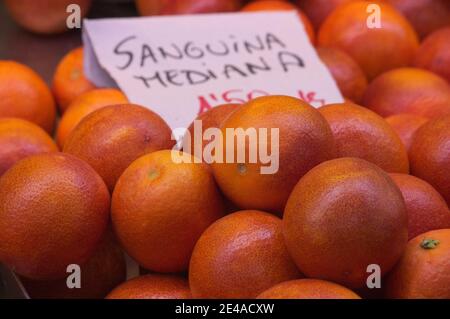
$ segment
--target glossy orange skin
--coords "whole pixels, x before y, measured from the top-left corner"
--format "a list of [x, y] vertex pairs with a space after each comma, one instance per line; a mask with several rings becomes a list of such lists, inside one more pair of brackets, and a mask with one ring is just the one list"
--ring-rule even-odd
[[239, 10], [242, 1], [238, 0], [136, 0], [136, 6], [140, 15], [146, 16], [151, 15], [161, 15], [184, 14], [206, 13], [223, 12], [230, 12]]
[[416, 176], [430, 183], [444, 198], [449, 206], [450, 204], [450, 175], [448, 171], [450, 164], [450, 115], [444, 117], [429, 121], [418, 130], [415, 135], [413, 141], [410, 151], [411, 174]]
[[83, 65], [83, 47], [79, 47], [72, 50], [65, 55], [58, 64], [53, 77], [52, 90], [59, 107], [60, 112], [63, 113], [68, 107], [70, 103], [74, 101], [75, 98], [84, 93], [95, 88], [95, 85], [88, 80], [84, 74]]
[[301, 21], [310, 40], [313, 44], [315, 41], [315, 33], [314, 28], [309, 19], [298, 7], [291, 3], [282, 1], [272, 0], [262, 0], [260, 1], [252, 2], [243, 7], [241, 11], [247, 12], [268, 11], [286, 11], [295, 10], [297, 11]]
[[281, 283], [272, 287], [260, 294], [257, 298], [260, 299], [361, 299], [356, 293], [340, 285], [328, 281], [313, 279], [299, 279]]
[[66, 140], [70, 134], [79, 123], [84, 118], [89, 114], [105, 106], [130, 103], [127, 98], [121, 91], [115, 89], [95, 89], [82, 94], [73, 101], [61, 118], [58, 125], [56, 137], [59, 146], [63, 147]]
[[[224, 120], [240, 106], [239, 104], [224, 104], [215, 107], [199, 115], [194, 121], [198, 120], [202, 121], [202, 136], [205, 131], [209, 128], [219, 128]], [[202, 154], [203, 156], [203, 148], [211, 141], [200, 141], [195, 139], [194, 122], [187, 128], [190, 133], [190, 140], [188, 140], [188, 136], [186, 135], [184, 140], [183, 151], [184, 151], [197, 156], [198, 158], [202, 157], [195, 154], [195, 145], [201, 145]], [[190, 145], [190, 151], [184, 146], [185, 145]]]
[[18, 161], [28, 156], [43, 153], [54, 152], [58, 151], [58, 148], [49, 135], [40, 127], [28, 121], [17, 118], [0, 118], [0, 176], [4, 173], [14, 164]]
[[172, 275], [167, 275], [149, 274], [132, 279], [115, 288], [105, 299], [190, 299], [191, 295], [187, 280], [183, 278]]
[[385, 0], [393, 6], [407, 18], [413, 26], [421, 38], [438, 29], [450, 25], [450, 3], [446, 0], [413, 0], [415, 1], [407, 0]]
[[[249, 147], [247, 142], [245, 151], [246, 155], [246, 163], [215, 163], [211, 164], [217, 182], [227, 198], [243, 209], [260, 209], [281, 214], [288, 197], [299, 178], [316, 165], [335, 156], [334, 140], [329, 125], [320, 113], [308, 104], [298, 99], [284, 96], [269, 96], [255, 99], [242, 106], [232, 114], [222, 125], [222, 131], [224, 138], [224, 146], [227, 142], [226, 133], [226, 128], [266, 128], [269, 134], [272, 128], [279, 129], [279, 167], [277, 172], [273, 174], [261, 174], [260, 168], [269, 166], [260, 162], [250, 164], [249, 157]], [[234, 153], [237, 159], [237, 146]], [[271, 150], [271, 143], [269, 138], [269, 150]]]
[[80, 6], [81, 10], [81, 19], [88, 13], [92, 0], [35, 0], [31, 1], [27, 0], [5, 0], [4, 3], [10, 14], [17, 24], [29, 31], [40, 34], [51, 34], [60, 33], [68, 30], [66, 22], [69, 15], [66, 11], [66, 8], [71, 4], [76, 4]]
[[426, 70], [415, 68], [400, 68], [382, 74], [370, 83], [363, 99], [363, 105], [384, 117], [404, 113], [408, 113], [430, 118], [442, 116], [450, 114], [450, 85], [442, 78]]
[[414, 176], [403, 174], [390, 174], [390, 176], [399, 188], [402, 193], [405, 203], [408, 215], [408, 229], [409, 239], [411, 239], [426, 232], [437, 229], [450, 228], [450, 211], [443, 197], [428, 183]]
[[446, 28], [439, 29], [425, 38], [418, 50], [413, 63], [415, 67], [426, 69], [444, 78], [450, 83], [450, 27]]
[[38, 281], [32, 280], [22, 277], [21, 282], [24, 286], [29, 296], [33, 299], [94, 299], [103, 298], [114, 288], [126, 280], [126, 264], [123, 252], [114, 240], [113, 236], [108, 231], [108, 235], [104, 238], [95, 252], [89, 260], [81, 266], [81, 288], [77, 289], [70, 289], [67, 287], [66, 278], [52, 281]]
[[313, 25], [316, 30], [318, 30], [323, 22], [328, 16], [332, 12], [340, 5], [350, 2], [355, 0], [296, 0], [297, 3], [309, 18]]
[[368, 84], [367, 78], [362, 70], [356, 62], [346, 53], [338, 48], [326, 47], [318, 47], [317, 50], [319, 57], [326, 66], [335, 80], [342, 95], [356, 103], [360, 103]]
[[386, 118], [386, 122], [391, 126], [398, 135], [402, 141], [405, 147], [408, 152], [411, 146], [413, 137], [415, 132], [423, 125], [428, 121], [428, 118], [412, 114], [403, 113], [401, 114], [393, 115]]
[[12, 61], [0, 60], [0, 118], [5, 117], [16, 117], [28, 120], [40, 126], [49, 133], [52, 133], [56, 115], [56, 107], [50, 90], [42, 78], [28, 66]]
[[284, 281], [295, 279], [301, 276], [286, 249], [281, 232], [281, 220], [273, 215], [260, 211], [248, 210], [250, 211], [241, 211], [225, 216], [210, 226], [202, 235], [195, 246], [192, 256], [189, 269], [189, 281], [192, 293], [194, 298], [226, 299], [231, 298], [253, 298], [274, 285]]
[[155, 113], [141, 106], [130, 104], [124, 104], [104, 107], [86, 116], [68, 137], [64, 146], [64, 152], [74, 155], [82, 159], [92, 166], [104, 180], [111, 192], [117, 180], [125, 169], [137, 158], [148, 153], [163, 149], [169, 149], [175, 144], [171, 139], [171, 130], [164, 120]]
[[376, 264], [380, 266], [382, 275], [388, 272], [395, 264], [400, 257], [406, 245], [408, 237], [408, 224], [406, 208], [400, 191], [390, 177], [380, 168], [366, 161], [355, 158], [341, 158], [322, 163], [314, 168], [302, 178], [293, 190], [285, 209], [283, 223], [283, 233], [288, 250], [299, 268], [307, 277], [329, 280], [351, 288], [360, 288], [366, 284], [368, 264]]
[[352, 1], [339, 7], [331, 13], [321, 26], [318, 35], [318, 44], [322, 46], [335, 46], [343, 50], [353, 57], [363, 70], [368, 77], [369, 81], [382, 73], [395, 68], [406, 66], [410, 64], [419, 45], [418, 39], [414, 30], [407, 20], [398, 12], [390, 6], [382, 2], [376, 2], [380, 6], [382, 28], [368, 28], [367, 23], [369, 15], [367, 8], [374, 1]]
[[395, 132], [385, 120], [373, 112], [363, 107], [349, 103], [331, 104], [318, 109], [328, 122], [334, 135], [336, 144], [338, 157], [355, 157], [363, 159], [373, 163], [388, 172], [409, 173], [409, 165], [407, 152], [401, 140]]
[[[412, 299], [422, 299], [426, 298], [441, 299], [450, 299], [450, 229], [442, 229], [428, 232], [420, 235], [411, 240], [408, 244], [402, 258], [388, 277], [386, 294], [389, 298]], [[422, 247], [424, 239], [440, 241], [435, 248], [425, 249]]]
[[71, 264], [83, 264], [93, 254], [105, 231], [109, 220], [110, 197], [107, 188], [102, 180], [89, 165], [71, 155], [60, 153], [51, 153], [31, 156], [19, 162], [6, 172], [0, 179], [0, 261], [22, 276], [37, 280], [49, 280], [60, 279], [67, 275], [66, 267]]
[[212, 175], [205, 164], [193, 163], [193, 157], [188, 154], [182, 154], [183, 158], [192, 163], [175, 163], [172, 158], [172, 151], [163, 150], [140, 157], [129, 166], [120, 178], [114, 191], [112, 199], [112, 219], [114, 228], [119, 240], [127, 252], [131, 256], [143, 267], [156, 272], [173, 273], [187, 270], [192, 251], [196, 242], [205, 229], [224, 214], [223, 202]]

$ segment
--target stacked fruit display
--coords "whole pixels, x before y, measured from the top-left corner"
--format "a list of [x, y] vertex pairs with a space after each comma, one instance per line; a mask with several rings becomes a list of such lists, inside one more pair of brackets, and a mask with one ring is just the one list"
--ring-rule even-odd
[[[309, 36], [346, 99], [346, 103], [327, 105], [317, 109], [298, 99], [285, 96], [263, 96], [242, 105], [221, 105], [198, 116], [204, 129], [217, 128], [225, 135], [227, 128], [279, 128], [279, 169], [272, 174], [261, 174], [262, 161], [238, 163], [201, 163], [185, 150], [175, 152], [170, 127], [151, 109], [129, 103], [125, 95], [116, 89], [95, 87], [82, 73], [83, 48], [74, 49], [64, 57], [56, 69], [51, 90], [35, 71], [17, 62], [0, 60], [0, 261], [18, 274], [32, 298], [321, 298], [352, 299], [364, 297], [409, 298], [450, 298], [450, 3], [444, 0], [390, 0], [380, 1], [344, 0], [254, 1], [245, 5], [239, 1], [136, 1], [140, 14], [173, 14], [222, 11], [297, 10]], [[20, 14], [20, 1], [5, 1], [17, 22], [38, 33], [60, 32], [56, 18], [40, 22]], [[147, 273], [126, 282], [125, 252]], [[67, 266], [81, 265], [81, 288], [67, 288]], [[381, 10], [381, 28], [367, 27], [367, 7], [375, 2]], [[207, 147], [203, 141], [192, 141], [191, 149]], [[370, 279], [378, 276], [382, 283], [372, 288]], [[87, 9], [90, 1], [79, 1]], [[249, 159], [249, 146], [243, 150]], [[60, 118], [55, 128], [58, 107]]]

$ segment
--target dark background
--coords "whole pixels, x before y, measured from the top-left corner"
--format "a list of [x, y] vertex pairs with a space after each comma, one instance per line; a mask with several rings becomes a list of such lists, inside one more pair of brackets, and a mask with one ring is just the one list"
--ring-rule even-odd
[[[26, 64], [36, 71], [50, 84], [56, 66], [60, 59], [71, 49], [81, 45], [81, 30], [74, 30], [61, 34], [48, 36], [36, 35], [26, 31], [15, 24], [8, 15], [2, 1], [0, 1], [0, 59], [7, 60], [14, 60]], [[120, 1], [95, 0], [87, 18], [115, 17], [134, 16], [137, 14], [133, 1], [125, 0]]]

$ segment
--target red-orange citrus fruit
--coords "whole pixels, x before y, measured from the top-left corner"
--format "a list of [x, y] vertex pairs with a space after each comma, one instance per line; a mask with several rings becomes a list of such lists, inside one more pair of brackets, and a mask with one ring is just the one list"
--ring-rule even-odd
[[414, 176], [403, 174], [389, 174], [402, 193], [405, 203], [408, 215], [408, 226], [409, 239], [416, 237], [416, 236], [435, 229], [450, 228], [450, 211], [443, 197], [428, 183]]
[[49, 133], [52, 133], [56, 115], [55, 103], [50, 90], [42, 78], [30, 68], [22, 64], [12, 61], [0, 60], [0, 117], [16, 117], [28, 120], [40, 126]]
[[341, 104], [330, 104], [318, 109], [328, 122], [334, 135], [338, 157], [355, 157], [364, 159], [377, 165], [388, 172], [409, 173], [409, 165], [407, 152], [401, 140], [395, 132], [385, 120], [373, 112], [363, 107], [354, 104], [346, 103]]
[[328, 281], [313, 279], [299, 279], [281, 283], [274, 286], [265, 291], [258, 296], [258, 299], [361, 299], [356, 293], [342, 286]]
[[122, 92], [116, 89], [110, 89], [106, 88], [104, 89], [95, 89], [82, 94], [73, 101], [61, 118], [58, 125], [56, 138], [60, 147], [63, 147], [66, 139], [83, 118], [84, 118], [89, 114], [105, 106], [128, 103], [128, 100]]
[[393, 6], [407, 18], [413, 26], [420, 37], [424, 37], [435, 30], [450, 25], [450, 2], [447, 0], [413, 0], [415, 1], [407, 0], [385, 0]]
[[28, 121], [17, 118], [0, 118], [0, 176], [18, 161], [28, 156], [43, 153], [54, 152], [58, 150], [56, 145], [48, 134], [40, 127]]
[[227, 12], [237, 11], [241, 5], [242, 0], [204, 0], [200, 1], [196, 0], [136, 0], [136, 6], [140, 15], [148, 16], [149, 15], [165, 15], [188, 14], [204, 13]]
[[283, 11], [296, 10], [308, 36], [312, 44], [315, 42], [315, 33], [314, 28], [308, 18], [298, 7], [291, 3], [283, 1], [271, 0], [262, 0], [260, 1], [252, 2], [243, 7], [241, 11], [247, 12], [268, 11]]
[[323, 22], [328, 16], [332, 12], [339, 6], [345, 3], [350, 2], [355, 0], [296, 0], [299, 6], [305, 13], [308, 17], [316, 30], [318, 30]]
[[20, 161], [7, 171], [0, 179], [0, 261], [19, 274], [30, 279], [47, 280], [59, 279], [67, 275], [66, 268], [72, 264], [81, 265], [91, 257], [104, 234], [109, 220], [110, 199], [108, 191], [100, 176], [87, 164], [71, 155], [59, 153], [51, 153], [31, 156]]
[[[255, 99], [240, 107], [224, 121], [221, 128], [224, 148], [224, 156], [223, 163], [215, 162], [211, 164], [217, 181], [221, 189], [227, 197], [242, 209], [261, 209], [267, 211], [281, 213], [292, 189], [300, 178], [314, 166], [335, 156], [334, 140], [330, 127], [322, 115], [314, 108], [308, 104], [296, 98], [284, 96], [268, 96]], [[256, 155], [256, 149], [259, 153], [267, 151], [268, 158], [257, 156], [256, 160], [250, 158], [250, 154]], [[238, 157], [245, 153], [245, 159]], [[246, 134], [245, 143], [238, 143], [244, 139]], [[234, 147], [226, 146], [234, 143]]]
[[[241, 105], [238, 104], [224, 104], [215, 107], [199, 115], [189, 127], [188, 129], [189, 135], [187, 134], [185, 135], [183, 145], [183, 151], [184, 151], [197, 156], [198, 158], [202, 158], [204, 149], [207, 144], [211, 143], [213, 136], [208, 140], [203, 140], [203, 136], [209, 128], [215, 128], [219, 129], [223, 121]], [[201, 124], [201, 129], [197, 133], [195, 130], [195, 121], [202, 121], [197, 123]], [[202, 152], [196, 155], [196, 144], [198, 149]], [[187, 148], [186, 145], [190, 145], [190, 149]]]
[[[112, 197], [112, 217], [113, 225], [119, 240], [129, 255], [135, 259], [140, 265], [152, 271], [168, 273], [181, 272], [187, 270], [193, 247], [200, 236], [208, 226], [223, 215], [223, 202], [212, 175], [206, 164], [194, 163], [194, 158], [188, 154], [175, 151], [163, 150], [142, 156], [131, 164], [125, 171], [118, 181]], [[185, 162], [177, 162], [178, 159]]]
[[108, 294], [107, 299], [190, 299], [191, 295], [187, 280], [181, 277], [169, 275], [150, 274], [131, 279], [120, 285]]
[[450, 114], [450, 85], [442, 78], [426, 70], [415, 68], [400, 68], [382, 74], [369, 84], [363, 99], [363, 105], [384, 117], [404, 113], [409, 113], [429, 118], [437, 117]]
[[418, 50], [413, 63], [415, 67], [426, 69], [444, 78], [450, 83], [450, 27], [439, 29], [428, 36], [422, 43]]
[[401, 192], [386, 172], [375, 165], [361, 159], [353, 158], [341, 158], [322, 163], [311, 170], [298, 182], [291, 195], [285, 209], [283, 223], [283, 233], [288, 250], [299, 268], [308, 277], [329, 280], [351, 288], [359, 288], [365, 285], [369, 275], [368, 270], [369, 265], [375, 264], [379, 266], [381, 275], [386, 274], [395, 264], [402, 254], [408, 239], [408, 224], [406, 208]]
[[[29, 296], [33, 299], [92, 299], [103, 298], [114, 288], [126, 280], [126, 264], [123, 252], [116, 242], [111, 232], [107, 232], [107, 236], [102, 241], [92, 256], [88, 261], [80, 266], [81, 275], [80, 280], [80, 288], [68, 288], [67, 283], [67, 278], [50, 281], [40, 281], [32, 280], [22, 277], [21, 281], [25, 288]], [[69, 272], [66, 276], [71, 276]]]
[[62, 114], [74, 99], [83, 93], [95, 88], [94, 84], [90, 82], [84, 74], [83, 65], [83, 47], [79, 47], [72, 50], [63, 57], [57, 66], [53, 78], [52, 90], [61, 112]]
[[411, 171], [412, 174], [430, 183], [444, 198], [449, 206], [450, 204], [450, 176], [449, 172], [450, 162], [450, 115], [430, 121], [418, 129], [414, 136], [409, 155], [410, 155]]
[[385, 119], [387, 123], [391, 126], [398, 135], [402, 141], [405, 146], [407, 151], [410, 149], [412, 142], [413, 137], [415, 132], [423, 125], [428, 121], [428, 118], [412, 114], [404, 113], [399, 114], [390, 116]]
[[346, 53], [338, 48], [326, 47], [317, 47], [317, 52], [320, 58], [328, 68], [343, 96], [351, 100], [356, 103], [360, 103], [368, 84], [366, 76], [357, 63]]
[[112, 191], [117, 180], [125, 169], [136, 159], [145, 154], [158, 150], [171, 148], [174, 144], [171, 138], [171, 130], [164, 120], [155, 113], [141, 106], [130, 104], [124, 104], [104, 107], [90, 114], [84, 118], [68, 137], [64, 146], [64, 151], [82, 159], [92, 166], [106, 182], [108, 188]]
[[389, 276], [387, 282], [386, 296], [390, 298], [413, 299], [422, 299], [427, 298], [438, 299], [450, 299], [450, 229], [442, 229], [428, 232], [420, 235], [409, 241], [406, 250], [401, 259]]
[[[412, 61], [419, 44], [416, 33], [410, 24], [399, 12], [389, 5], [383, 2], [363, 1], [352, 1], [336, 8], [323, 23], [318, 33], [318, 44], [324, 46], [335, 46], [345, 51], [354, 58], [366, 74], [369, 80], [384, 72], [392, 69], [409, 65]], [[379, 10], [380, 16], [378, 22], [374, 10]]]
[[196, 245], [192, 255], [189, 270], [189, 280], [192, 293], [195, 298], [254, 298], [267, 289], [281, 282], [298, 278], [300, 274], [287, 251], [283, 239], [281, 231], [281, 220], [273, 215], [259, 211], [240, 211], [224, 217], [212, 224], [201, 236]]
[[67, 9], [69, 5], [73, 4], [78, 5], [79, 11], [79, 18], [83, 18], [88, 12], [93, 0], [35, 0], [31, 1], [27, 0], [5, 0], [4, 2], [7, 9], [14, 21], [26, 30], [40, 34], [51, 34], [58, 33], [69, 30], [67, 24], [68, 14]]

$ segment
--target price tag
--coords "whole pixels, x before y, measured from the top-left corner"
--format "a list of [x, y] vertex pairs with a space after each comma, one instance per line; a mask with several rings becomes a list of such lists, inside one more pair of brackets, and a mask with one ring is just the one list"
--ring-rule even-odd
[[98, 86], [117, 86], [126, 94], [131, 102], [148, 107], [163, 117], [173, 129], [187, 127], [198, 114], [218, 105], [226, 103], [244, 103], [249, 100], [264, 95], [287, 95], [300, 98], [317, 107], [325, 104], [344, 102], [342, 97], [330, 73], [318, 57], [296, 12], [267, 12], [214, 14], [90, 20], [85, 20], [83, 32], [85, 51], [85, 70], [88, 77]]

